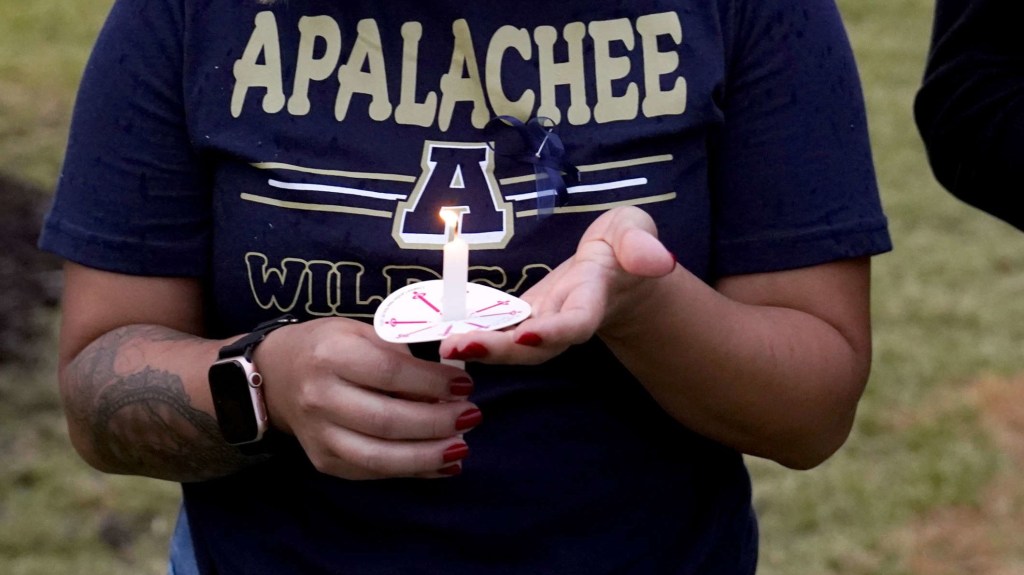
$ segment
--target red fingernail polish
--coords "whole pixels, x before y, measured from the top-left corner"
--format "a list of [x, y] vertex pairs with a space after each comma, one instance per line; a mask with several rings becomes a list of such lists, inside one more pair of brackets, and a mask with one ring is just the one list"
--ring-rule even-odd
[[459, 475], [462, 471], [462, 466], [458, 464], [442, 467], [437, 472], [443, 475], [452, 476]]
[[450, 394], [457, 396], [467, 396], [471, 394], [474, 388], [474, 383], [469, 377], [458, 377], [450, 381]]
[[466, 411], [457, 418], [455, 422], [455, 429], [458, 431], [463, 431], [476, 426], [482, 421], [482, 412], [478, 409], [474, 408]]
[[443, 453], [443, 463], [451, 463], [465, 458], [469, 453], [468, 445], [464, 443], [458, 443], [447, 448]]
[[488, 350], [481, 344], [473, 342], [467, 345], [463, 349], [459, 350], [457, 349], [450, 352], [446, 358], [447, 359], [465, 360], [478, 359], [485, 357], [488, 353]]
[[517, 337], [515, 341], [518, 344], [533, 347], [540, 346], [543, 342], [542, 338], [537, 334], [530, 332], [524, 332]]

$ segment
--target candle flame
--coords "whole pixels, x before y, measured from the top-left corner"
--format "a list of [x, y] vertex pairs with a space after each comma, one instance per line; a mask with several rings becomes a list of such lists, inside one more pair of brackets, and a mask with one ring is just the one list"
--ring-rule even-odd
[[460, 214], [458, 209], [451, 207], [444, 207], [439, 210], [439, 214], [441, 218], [445, 223], [445, 235], [448, 242], [459, 236], [459, 226]]
[[448, 225], [452, 226], [457, 225], [458, 215], [454, 209], [449, 207], [444, 207], [440, 209], [439, 214], [442, 220]]

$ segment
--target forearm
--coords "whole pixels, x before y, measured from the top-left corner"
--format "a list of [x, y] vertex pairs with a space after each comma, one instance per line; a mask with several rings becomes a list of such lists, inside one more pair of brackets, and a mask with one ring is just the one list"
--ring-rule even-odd
[[131, 325], [115, 329], [99, 337], [79, 353], [61, 370], [61, 390], [72, 442], [84, 459], [98, 469], [113, 473], [134, 474], [178, 481], [195, 481], [227, 474], [243, 466], [246, 458], [222, 439], [213, 410], [206, 378], [206, 368], [214, 361], [219, 344], [164, 327], [149, 325]]
[[810, 468], [824, 460], [844, 442], [851, 427], [856, 405], [867, 377], [871, 350], [860, 349], [831, 324], [810, 314], [793, 309], [741, 303], [728, 298], [697, 279], [680, 267], [670, 275], [650, 282], [636, 308], [620, 312], [619, 317], [634, 317], [608, 325], [599, 332], [610, 348], [669, 414], [690, 428], [745, 453], [769, 458], [794, 468]]

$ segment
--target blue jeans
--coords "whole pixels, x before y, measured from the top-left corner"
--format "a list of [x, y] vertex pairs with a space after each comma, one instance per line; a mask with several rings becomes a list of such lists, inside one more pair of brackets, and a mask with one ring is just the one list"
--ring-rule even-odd
[[183, 505], [179, 511], [174, 531], [170, 540], [168, 575], [199, 575], [198, 567], [195, 556], [194, 545], [192, 539], [187, 515]]

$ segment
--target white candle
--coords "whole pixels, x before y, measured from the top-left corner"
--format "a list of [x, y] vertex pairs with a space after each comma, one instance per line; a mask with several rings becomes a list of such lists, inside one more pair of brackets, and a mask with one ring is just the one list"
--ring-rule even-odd
[[443, 264], [442, 277], [443, 283], [442, 310], [442, 320], [447, 321], [463, 320], [466, 316], [466, 293], [468, 277], [468, 245], [460, 236], [461, 213], [466, 208], [441, 208], [441, 216], [446, 222], [446, 232], [447, 241], [443, 250]]

